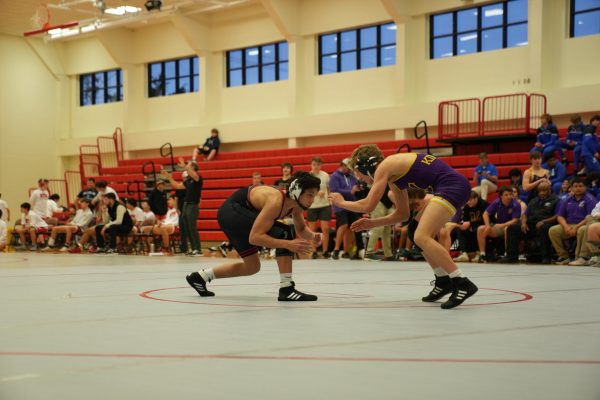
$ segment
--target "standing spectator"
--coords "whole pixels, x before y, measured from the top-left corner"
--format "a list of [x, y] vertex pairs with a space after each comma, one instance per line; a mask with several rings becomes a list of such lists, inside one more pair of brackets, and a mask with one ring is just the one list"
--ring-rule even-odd
[[262, 180], [262, 176], [260, 172], [253, 172], [252, 177], [252, 185], [255, 186], [263, 185], [264, 183]]
[[184, 203], [186, 191], [185, 186], [183, 183], [187, 181], [188, 175], [187, 171], [183, 171], [182, 176], [182, 182], [181, 189], [176, 189], [175, 194], [176, 202], [179, 213], [180, 241], [179, 246], [181, 254], [187, 255], [191, 252], [188, 245], [188, 239], [185, 231], [182, 227], [184, 226], [183, 217], [183, 213]]
[[54, 248], [57, 235], [62, 233], [66, 235], [64, 246], [59, 250], [62, 252], [68, 252], [71, 245], [72, 234], [81, 235], [88, 228], [94, 217], [93, 213], [89, 208], [90, 200], [84, 197], [83, 197], [79, 202], [81, 207], [77, 211], [72, 221], [64, 225], [57, 226], [52, 229], [51, 236], [48, 242], [48, 246], [43, 250], [49, 250]]
[[567, 174], [565, 166], [559, 161], [554, 153], [551, 153], [544, 157], [544, 163], [541, 167], [549, 171], [548, 177], [551, 183], [551, 189], [554, 194], [559, 194], [561, 190], [561, 186], [566, 178]]
[[104, 195], [110, 193], [114, 194], [117, 201], [119, 201], [119, 197], [117, 193], [112, 187], [108, 186], [107, 182], [105, 181], [98, 181], [95, 185], [96, 191], [97, 189], [97, 193], [96, 195], [92, 201], [92, 205], [94, 205], [94, 207], [101, 202], [103, 194]]
[[7, 242], [7, 225], [5, 221], [3, 219], [3, 212], [1, 208], [0, 210], [0, 251], [2, 251], [6, 248]]
[[1, 199], [1, 192], [0, 194], [0, 212], [2, 212], [2, 216], [0, 216], [0, 219], [4, 221], [5, 222], [9, 222], [10, 220], [10, 210], [6, 201]]
[[578, 263], [580, 258], [585, 259], [589, 254], [589, 250], [587, 246], [583, 246], [586, 232], [586, 218], [593, 210], [597, 200], [587, 192], [583, 178], [577, 177], [572, 181], [572, 194], [568, 196], [566, 200], [561, 201], [557, 213], [557, 220], [558, 224], [550, 228], [549, 234], [551, 242], [559, 257], [556, 263], [564, 265], [569, 263], [569, 251], [565, 248], [563, 240], [576, 237], [577, 243], [575, 255]]
[[[549, 264], [551, 260], [552, 249], [549, 234], [550, 228], [556, 224], [556, 209], [559, 199], [551, 192], [549, 182], [545, 181], [538, 185], [537, 190], [537, 197], [532, 199], [528, 204], [526, 212], [521, 216], [521, 224], [516, 224], [508, 226], [506, 233], [507, 239], [507, 246], [506, 257], [501, 258], [500, 262], [507, 263], [518, 263], [519, 259], [519, 241], [525, 239], [527, 244], [537, 240], [539, 244], [539, 252], [541, 257], [542, 263]], [[531, 247], [526, 246], [528, 259], [533, 259], [534, 255]]]
[[574, 152], [574, 165], [576, 173], [581, 167], [580, 161], [581, 153], [581, 148], [585, 127], [579, 114], [573, 114], [571, 117], [571, 124], [568, 128], [567, 132], [567, 136], [565, 142], [561, 142], [561, 147], [568, 149], [572, 149]]
[[549, 155], [554, 154], [557, 150], [560, 154], [561, 159], [562, 157], [562, 150], [559, 144], [558, 131], [557, 127], [553, 123], [552, 116], [549, 114], [543, 114], [541, 117], [541, 125], [537, 130], [537, 137], [535, 145], [530, 152], [536, 151], [542, 154], [544, 158]]
[[483, 217], [484, 225], [480, 226], [477, 231], [477, 240], [480, 253], [478, 261], [480, 263], [494, 260], [495, 256], [491, 254], [486, 256], [486, 247], [487, 237], [501, 239], [505, 237], [505, 228], [510, 225], [517, 224], [521, 215], [521, 208], [518, 201], [513, 198], [512, 192], [512, 188], [508, 186], [502, 186], [499, 191], [499, 198], [493, 201], [484, 212]]
[[487, 200], [488, 193], [497, 191], [498, 175], [496, 167], [488, 161], [488, 157], [486, 153], [482, 152], [479, 156], [480, 162], [478, 166], [476, 166], [473, 178], [473, 181], [477, 183], [477, 186], [472, 189], [479, 194], [483, 200]]
[[[104, 225], [98, 225], [95, 227], [96, 233], [96, 239], [98, 247], [98, 252], [105, 252], [108, 254], [117, 254], [116, 243], [117, 234], [129, 234], [133, 227], [133, 221], [125, 206], [118, 202], [114, 193], [106, 193], [104, 197], [110, 221]], [[107, 249], [105, 246], [105, 240], [104, 235], [108, 235], [109, 239], [109, 245]]]
[[527, 194], [526, 203], [537, 196], [537, 186], [542, 182], [549, 182], [548, 178], [549, 176], [549, 171], [541, 167], [541, 154], [536, 151], [530, 153], [530, 157], [531, 167], [524, 172], [523, 179], [523, 189]]
[[487, 202], [480, 198], [476, 192], [472, 190], [469, 199], [462, 209], [459, 222], [457, 227], [460, 255], [453, 260], [457, 262], [471, 262], [472, 254], [476, 253], [478, 249], [477, 244], [477, 231], [479, 227], [484, 224], [483, 215], [488, 206]]
[[317, 223], [319, 222], [322, 235], [322, 257], [327, 258], [331, 257], [328, 251], [329, 245], [329, 229], [331, 217], [331, 206], [328, 199], [329, 191], [329, 175], [325, 172], [321, 170], [322, 164], [321, 158], [317, 157], [313, 157], [311, 163], [311, 169], [310, 174], [315, 177], [319, 178], [320, 182], [320, 188], [312, 204], [307, 211], [307, 217], [309, 229], [314, 232], [317, 232]]
[[48, 179], [38, 179], [38, 188], [32, 191], [29, 201], [30, 206], [32, 211], [45, 220], [48, 216], [48, 205], [49, 193], [47, 189], [48, 183]]
[[[367, 254], [373, 253], [376, 243], [381, 238], [384, 255], [383, 261], [394, 261], [394, 259], [391, 244], [391, 240], [392, 226], [380, 226], [371, 229], [369, 233], [369, 238], [368, 245], [366, 250]], [[392, 201], [389, 197], [389, 191], [386, 190], [374, 210], [370, 214], [370, 219], [384, 217], [390, 214], [394, 210]]]
[[165, 190], [165, 183], [169, 181], [162, 179], [158, 179], [155, 186], [150, 193], [148, 200], [150, 207], [152, 211], [159, 219], [163, 217], [167, 212], [167, 193]]
[[[340, 251], [343, 243], [343, 251], [349, 258], [349, 253], [351, 246], [353, 234], [349, 228], [352, 223], [358, 219], [357, 215], [353, 212], [344, 209], [339, 207], [333, 206], [333, 210], [336, 217], [336, 232], [335, 245], [332, 257], [334, 259], [339, 259], [340, 255]], [[359, 189], [357, 178], [351, 172], [349, 165], [350, 159], [347, 158], [341, 161], [339, 169], [334, 172], [331, 176], [329, 189], [331, 193], [340, 193], [346, 201], [356, 201], [355, 195]]]
[[44, 241], [44, 236], [42, 236], [48, 232], [48, 226], [42, 217], [33, 211], [29, 203], [26, 202], [21, 204], [21, 224], [14, 229], [19, 235], [21, 241], [21, 245], [19, 249], [23, 250], [26, 249], [26, 233], [30, 233], [31, 243], [30, 250], [34, 251], [38, 249], [37, 243]]
[[199, 204], [201, 197], [201, 192], [203, 184], [203, 179], [198, 173], [198, 165], [190, 162], [186, 164], [183, 159], [179, 159], [179, 166], [186, 169], [187, 175], [187, 179], [183, 184], [176, 182], [168, 172], [163, 170], [162, 173], [165, 178], [169, 179], [172, 187], [176, 189], [180, 189], [185, 188], [185, 194], [182, 215], [182, 225], [180, 225], [181, 231], [185, 232], [185, 235], [190, 242], [192, 250], [189, 256], [203, 256], [199, 236], [197, 225], [197, 221], [199, 209]]
[[211, 136], [206, 139], [205, 143], [194, 150], [192, 158], [192, 162], [196, 163], [196, 159], [199, 154], [204, 154], [204, 161], [210, 161], [215, 157], [218, 152], [220, 145], [219, 131], [215, 127], [211, 131]]
[[175, 198], [168, 198], [168, 209], [164, 220], [160, 221], [155, 226], [153, 230], [154, 235], [158, 235], [161, 236], [162, 244], [162, 250], [163, 254], [170, 254], [170, 235], [174, 234], [179, 233], [179, 215], [177, 211]]
[[279, 187], [279, 189], [283, 190], [287, 193], [288, 188], [293, 179], [292, 175], [293, 171], [293, 167], [291, 163], [286, 162], [281, 165], [282, 176], [283, 177], [275, 181], [274, 185]]
[[80, 191], [77, 196], [78, 199], [83, 199], [83, 198], [87, 199], [91, 202], [96, 196], [98, 192], [95, 187], [95, 179], [93, 178], [88, 178], [87, 181], [87, 186]]

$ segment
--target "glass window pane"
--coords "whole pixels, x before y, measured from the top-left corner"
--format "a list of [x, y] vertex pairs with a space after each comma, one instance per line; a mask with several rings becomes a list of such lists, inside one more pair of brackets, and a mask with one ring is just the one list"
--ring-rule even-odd
[[477, 53], [477, 45], [478, 33], [476, 32], [469, 33], [458, 35], [457, 39], [457, 55], [461, 55], [473, 53]]
[[599, 11], [589, 12], [574, 15], [574, 37], [596, 34], [600, 33], [600, 9]]
[[503, 37], [502, 28], [493, 29], [487, 30], [482, 31], [482, 42], [481, 47], [482, 51], [487, 51], [491, 50], [500, 49], [503, 47]]
[[452, 13], [448, 13], [444, 14], [434, 15], [432, 20], [433, 26], [433, 33], [434, 37], [442, 35], [452, 34], [454, 29], [453, 24], [453, 17]]
[[232, 51], [228, 52], [229, 60], [229, 67], [230, 69], [241, 68], [242, 66], [242, 52], [239, 50], [235, 50], [237, 51]]
[[345, 53], [341, 54], [341, 71], [349, 71], [356, 70], [357, 68], [357, 53], [355, 52], [348, 52], [350, 53]]
[[377, 49], [370, 49], [368, 50], [362, 50], [361, 53], [360, 68], [363, 69], [377, 67]]
[[275, 45], [268, 45], [262, 47], [262, 63], [264, 64], [271, 63], [275, 62]]
[[525, 24], [520, 24], [507, 27], [507, 47], [511, 47], [524, 46], [528, 44], [528, 23], [523, 23]]
[[382, 45], [389, 44], [395, 44], [396, 42], [396, 34], [397, 30], [396, 25], [392, 23], [392, 24], [381, 25], [381, 43]]
[[325, 56], [321, 58], [322, 64], [322, 74], [327, 74], [339, 72], [337, 70], [337, 56], [338, 55], [334, 54], [329, 56]]
[[246, 66], [253, 66], [258, 65], [258, 58], [259, 52], [258, 48], [254, 47], [256, 48], [249, 48], [245, 50], [246, 62]]
[[245, 74], [246, 84], [255, 84], [259, 82], [258, 75], [258, 67], [250, 67], [246, 69]]
[[149, 96], [152, 97], [160, 96], [164, 95], [164, 89], [163, 84], [161, 80], [155, 80], [151, 82]]
[[433, 58], [438, 58], [449, 57], [453, 56], [453, 41], [452, 37], [445, 37], [443, 38], [434, 39], [433, 44]]
[[600, 8], [600, 0], [575, 0], [575, 5], [574, 7], [575, 11], [579, 11], [588, 10], [596, 8]]
[[124, 96], [123, 93], [123, 91], [122, 90], [118, 90], [118, 101], [122, 101]]
[[357, 46], [356, 37], [357, 39], [357, 33], [356, 29], [351, 31], [341, 32], [341, 51], [355, 50]]
[[107, 71], [107, 86], [117, 86], [117, 70]]
[[161, 79], [162, 71], [162, 65], [161, 63], [157, 63], [155, 64], [150, 64], [150, 76], [152, 81], [156, 80]]
[[194, 75], [198, 75], [199, 73], [199, 58], [197, 57], [193, 57], [192, 59], [193, 73]]
[[288, 60], [288, 43], [286, 42], [282, 42], [278, 44], [279, 48], [279, 60], [283, 61], [284, 60]]
[[86, 91], [85, 90], [82, 94], [82, 99], [81, 101], [82, 105], [92, 105], [92, 91], [90, 90]]
[[108, 88], [107, 91], [108, 95], [107, 93], [106, 103], [118, 101], [117, 90], [117, 88]]
[[457, 32], [463, 32], [475, 30], [477, 29], [478, 19], [478, 8], [469, 9], [457, 12]]
[[510, 25], [510, 23], [528, 21], [528, 0], [517, 0], [515, 1], [511, 1], [507, 3], [507, 21]]
[[169, 62], [165, 62], [165, 78], [174, 78], [176, 75], [176, 61], [167, 61]]
[[176, 93], [176, 84], [175, 79], [170, 79], [165, 81], [165, 95], [172, 95]]
[[198, 92], [199, 90], [199, 78], [197, 75], [193, 77], [193, 92]]
[[361, 48], [374, 47], [377, 45], [377, 28], [375, 27], [371, 27], [369, 28], [365, 28], [360, 30], [360, 36]]
[[102, 90], [97, 90], [95, 93], [95, 104], [103, 104], [104, 102], [104, 89], [100, 89]]
[[123, 74], [123, 70], [121, 69], [117, 70], [119, 71], [119, 85], [122, 87], [124, 83]]
[[88, 90], [92, 88], [92, 75], [82, 75], [81, 80], [81, 90]]
[[105, 85], [104, 77], [104, 73], [102, 72], [94, 74], [95, 84], [96, 88], [103, 88]]
[[179, 84], [177, 88], [177, 93], [187, 93], [191, 92], [191, 81], [189, 77], [179, 78]]
[[498, 3], [482, 7], [482, 28], [493, 27], [502, 25], [503, 21], [503, 16], [504, 12], [503, 7], [503, 3]]
[[287, 80], [288, 78], [288, 62], [283, 62], [279, 64], [279, 80]]
[[275, 73], [275, 69], [276, 65], [274, 64], [269, 64], [271, 65], [266, 65], [262, 67], [262, 82], [269, 82], [274, 81], [276, 80]]
[[330, 35], [325, 35], [321, 36], [321, 54], [329, 54], [337, 52], [337, 34], [328, 34]]
[[179, 65], [179, 76], [189, 76], [190, 74], [190, 68], [191, 60], [189, 59], [182, 59], [178, 61]]
[[242, 70], [234, 70], [229, 72], [229, 86], [231, 87], [238, 86], [242, 85]]
[[396, 46], [394, 45], [392, 46], [388, 46], [382, 47], [381, 52], [381, 64], [382, 66], [391, 65], [395, 65], [396, 63]]

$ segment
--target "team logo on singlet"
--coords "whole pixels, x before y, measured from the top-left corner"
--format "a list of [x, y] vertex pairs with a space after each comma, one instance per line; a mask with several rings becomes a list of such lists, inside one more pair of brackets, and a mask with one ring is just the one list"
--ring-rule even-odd
[[426, 155], [422, 158], [421, 163], [422, 163], [429, 166], [434, 161], [436, 160], [436, 157], [431, 155]]
[[432, 193], [433, 191], [433, 187], [430, 185], [425, 188], [422, 188], [413, 182], [408, 182], [407, 187], [407, 188], [414, 189], [422, 190], [428, 193]]

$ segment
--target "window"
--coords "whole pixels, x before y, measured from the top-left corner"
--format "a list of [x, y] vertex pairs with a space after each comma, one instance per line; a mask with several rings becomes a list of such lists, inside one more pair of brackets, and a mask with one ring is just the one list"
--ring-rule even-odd
[[440, 14], [432, 15], [430, 19], [430, 58], [435, 59], [505, 48], [523, 46], [528, 44], [528, 0], [509, 0], [507, 1]]
[[227, 51], [227, 86], [230, 87], [277, 81], [288, 79], [288, 42], [274, 43], [242, 49]]
[[600, 0], [571, 0], [570, 37], [578, 37], [596, 34], [600, 34]]
[[396, 64], [396, 25], [392, 23], [326, 34], [319, 36], [319, 74], [323, 75], [327, 74], [392, 65]]
[[84, 106], [108, 103], [115, 102], [123, 100], [123, 74], [121, 69], [112, 70], [80, 75], [80, 106]]
[[177, 94], [199, 92], [199, 60], [197, 56], [179, 59], [157, 62], [148, 65], [148, 91], [149, 97], [168, 96]]

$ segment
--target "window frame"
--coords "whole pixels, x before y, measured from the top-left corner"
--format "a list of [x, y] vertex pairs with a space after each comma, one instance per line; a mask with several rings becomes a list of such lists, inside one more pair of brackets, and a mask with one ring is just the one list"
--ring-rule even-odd
[[[289, 69], [287, 77], [281, 80], [280, 67], [283, 64], [287, 64], [289, 68], [289, 44], [286, 40], [282, 41], [268, 43], [242, 48], [227, 50], [225, 54], [226, 68], [226, 88], [245, 86], [257, 84], [276, 82], [289, 79]], [[275, 50], [274, 60], [271, 62], [263, 62], [263, 49], [272, 45]], [[263, 72], [263, 68], [272, 65], [275, 69], [275, 80], [264, 81]], [[240, 67], [231, 68], [230, 53], [241, 51], [241, 56]], [[257, 82], [247, 83], [246, 77], [248, 68], [258, 68], [258, 73]], [[257, 49], [257, 63], [249, 66], [246, 61], [246, 57], [247, 51], [253, 49]], [[231, 71], [241, 71], [241, 84], [231, 86]], [[285, 43], [288, 51], [286, 58], [282, 60], [282, 56], [280, 46]]]
[[[199, 92], [200, 88], [200, 61], [197, 55], [192, 56], [158, 61], [147, 64], [147, 81], [148, 98], [165, 97], [182, 94], [190, 94]], [[154, 94], [154, 90], [152, 87], [152, 83], [159, 80], [152, 80], [152, 67], [156, 65], [160, 65], [161, 71], [160, 79], [161, 87], [161, 94]], [[185, 92], [177, 92], [180, 84], [180, 79], [189, 79], [190, 83], [190, 90]], [[166, 78], [166, 63], [175, 62], [175, 73], [174, 77]], [[186, 75], [180, 74], [180, 62], [187, 60], [189, 63], [189, 74]], [[166, 94], [166, 85], [167, 81], [175, 81], [176, 92], [170, 94]], [[194, 67], [194, 60], [197, 60], [198, 68], [198, 72], [195, 74]], [[198, 87], [195, 87], [196, 78], [198, 78]]]
[[575, 11], [575, 4], [577, 0], [569, 0], [570, 10], [570, 15], [569, 38], [576, 38], [594, 35], [596, 34], [600, 34], [600, 31], [596, 33], [592, 34], [575, 36], [575, 19], [576, 15], [583, 14], [600, 11], [600, 7], [598, 7], [581, 11]]
[[[79, 75], [79, 103], [80, 107], [107, 104], [123, 101], [124, 96], [123, 91], [123, 70], [119, 68], [102, 71], [98, 71]], [[116, 85], [108, 85], [108, 74], [115, 71], [116, 75]], [[109, 89], [116, 89], [117, 96], [115, 100], [109, 100], [109, 96], [108, 93]], [[96, 86], [96, 75], [102, 74], [104, 84], [101, 86]], [[84, 80], [89, 77], [91, 80], [91, 88], [84, 90]], [[103, 102], [96, 102], [96, 97], [99, 91], [103, 91]], [[84, 93], [91, 93], [91, 97], [90, 102], [86, 104], [84, 101]]]

